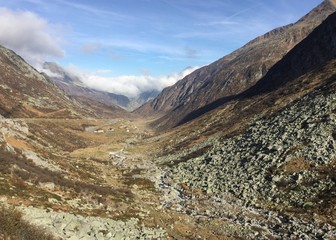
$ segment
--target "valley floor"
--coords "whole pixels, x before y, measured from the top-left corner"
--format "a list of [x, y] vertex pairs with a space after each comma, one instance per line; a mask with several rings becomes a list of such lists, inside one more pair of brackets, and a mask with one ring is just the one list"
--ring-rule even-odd
[[[193, 131], [183, 129], [175, 130], [158, 135], [149, 128], [144, 120], [130, 119], [0, 119], [0, 145], [1, 149], [0, 162], [0, 201], [7, 206], [14, 206], [22, 212], [27, 221], [43, 228], [57, 237], [64, 239], [284, 239], [336, 239], [335, 202], [333, 197], [325, 198], [327, 213], [317, 214], [313, 207], [313, 203], [305, 202], [303, 207], [287, 209], [282, 207], [280, 203], [267, 205], [261, 198], [246, 200], [251, 191], [243, 189], [242, 196], [237, 193], [215, 188], [222, 181], [215, 161], [229, 156], [223, 146], [230, 150], [230, 144], [240, 144], [242, 154], [249, 149], [257, 149], [251, 145], [244, 148], [242, 139], [229, 142], [216, 135], [202, 138], [201, 129]], [[245, 185], [252, 189], [258, 189], [247, 185], [242, 164], [235, 166], [237, 178], [242, 181], [235, 191], [239, 191]], [[326, 107], [326, 111], [334, 109], [334, 95], [332, 95], [331, 105]], [[325, 188], [333, 194], [334, 186], [326, 184]], [[229, 162], [226, 166], [218, 166], [225, 172], [231, 166]], [[209, 184], [215, 179], [210, 172], [218, 174], [211, 189]], [[334, 170], [324, 172], [320, 169], [321, 174], [333, 174]], [[253, 142], [254, 135], [243, 136]], [[331, 170], [335, 168], [334, 159], [330, 166]], [[0, 232], [0, 237], [10, 233]], [[228, 172], [227, 176], [234, 177], [232, 172]], [[264, 127], [268, 120], [259, 124]], [[326, 121], [334, 123], [334, 118]], [[251, 132], [255, 130], [252, 125]]]
[[56, 236], [66, 239], [191, 239], [199, 238], [205, 239], [230, 239], [230, 234], [221, 230], [226, 221], [221, 219], [210, 219], [185, 213], [184, 205], [187, 200], [183, 193], [163, 182], [164, 171], [154, 163], [157, 150], [161, 147], [159, 140], [143, 121], [122, 119], [108, 120], [87, 119], [81, 120], [38, 119], [0, 119], [1, 129], [3, 136], [0, 140], [2, 149], [1, 166], [0, 198], [3, 204], [16, 207], [24, 213], [24, 219], [51, 232]]

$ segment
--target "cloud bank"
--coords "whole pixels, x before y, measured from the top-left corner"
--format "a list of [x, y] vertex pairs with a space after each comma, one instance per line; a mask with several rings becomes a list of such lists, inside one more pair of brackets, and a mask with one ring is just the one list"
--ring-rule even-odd
[[50, 30], [55, 28], [45, 20], [33, 13], [28, 11], [15, 11], [5, 8], [0, 8], [0, 44], [8, 48], [13, 50], [24, 58], [28, 62], [35, 67], [39, 68], [40, 64], [50, 58], [60, 58], [64, 56], [64, 52], [63, 51], [55, 39], [57, 39]]
[[162, 76], [156, 77], [144, 72], [143, 75], [137, 76], [133, 75], [129, 75], [113, 77], [107, 77], [100, 75], [96, 73], [85, 73], [73, 65], [67, 68], [67, 71], [71, 74], [79, 77], [81, 81], [91, 88], [98, 90], [124, 95], [131, 98], [136, 97], [140, 94], [147, 91], [156, 90], [160, 91], [164, 88], [172, 85], [194, 71], [200, 67], [189, 67], [185, 69], [179, 73], [174, 73], [167, 76]]

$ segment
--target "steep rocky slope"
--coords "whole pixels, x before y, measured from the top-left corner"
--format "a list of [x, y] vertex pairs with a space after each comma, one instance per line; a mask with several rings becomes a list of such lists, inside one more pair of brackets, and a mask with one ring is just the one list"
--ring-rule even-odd
[[[331, 61], [336, 58], [336, 48], [335, 27], [332, 23], [335, 18], [335, 14], [331, 14], [327, 19], [329, 19], [319, 26], [302, 41], [298, 44], [287, 54], [269, 70], [267, 74], [262, 78], [253, 86], [242, 93], [227, 97], [222, 98], [189, 114], [178, 123], [184, 123], [193, 119], [215, 108], [234, 100], [240, 102], [240, 104], [244, 102], [239, 100], [250, 99], [254, 96], [264, 93], [268, 93], [292, 82], [293, 80], [292, 86], [298, 95], [309, 89], [309, 83], [305, 87], [302, 79], [298, 81], [302, 83], [296, 85], [296, 80], [301, 77], [317, 68], [320, 68], [327, 65]], [[289, 90], [283, 90], [283, 91], [278, 98], [285, 97]], [[317, 86], [324, 83], [324, 80], [318, 83], [315, 83]], [[237, 109], [235, 113], [239, 113]], [[238, 110], [243, 112], [243, 109]], [[325, 69], [320, 72], [326, 71]]]
[[264, 76], [273, 65], [277, 62], [298, 43], [302, 40], [329, 15], [336, 9], [331, 1], [326, 0], [304, 17], [294, 24], [276, 29], [250, 42], [240, 49], [207, 66], [200, 69], [189, 75], [171, 87], [165, 89], [157, 98], [141, 107], [138, 112], [146, 116], [150, 116], [154, 115], [163, 117], [156, 121], [154, 125], [163, 128], [171, 127], [177, 125], [188, 114], [215, 101], [224, 97], [229, 97], [240, 93], [252, 86]]
[[0, 113], [5, 117], [21, 117], [50, 115], [62, 115], [75, 117], [79, 115], [70, 99], [65, 96], [58, 88], [54, 86], [52, 82], [39, 73], [29, 65], [21, 58], [12, 51], [6, 48], [0, 47], [0, 68], [1, 72], [0, 81]]
[[0, 80], [0, 114], [6, 117], [16, 118], [31, 117], [56, 118], [76, 118], [92, 116], [98, 117], [111, 117], [126, 114], [122, 108], [106, 106], [102, 104], [98, 105], [94, 103], [81, 103], [70, 98], [62, 91], [46, 76], [40, 73], [28, 64], [19, 56], [12, 51], [0, 46], [0, 69], [1, 73]]
[[[336, 79], [334, 74], [333, 81], [322, 88], [317, 90], [290, 104], [273, 115], [256, 120], [241, 134], [234, 137], [213, 140], [208, 143], [211, 150], [200, 156], [191, 158], [173, 166], [168, 172], [163, 180], [169, 185], [171, 181], [188, 193], [185, 199], [197, 199], [198, 193], [203, 193], [202, 198], [211, 199], [215, 202], [221, 201], [237, 206], [245, 206], [253, 209], [261, 216], [257, 218], [245, 214], [239, 217], [222, 208], [223, 204], [217, 206], [212, 203], [205, 213], [199, 209], [204, 209], [197, 200], [189, 204], [189, 211], [195, 214], [204, 214], [209, 217], [227, 218], [248, 228], [254, 227], [259, 239], [264, 239], [268, 236], [284, 239], [290, 238], [319, 239], [331, 239], [335, 238], [336, 184], [336, 145], [335, 132], [336, 120], [335, 116], [336, 104]], [[253, 235], [245, 236], [241, 230], [242, 237], [251, 239]]]
[[[189, 123], [174, 130], [175, 138], [168, 135], [158, 162], [167, 168], [167, 172], [162, 178], [162, 185], [174, 188], [182, 197], [178, 200], [170, 198], [169, 204], [182, 209], [190, 214], [206, 216], [210, 218], [226, 219], [242, 226], [238, 236], [249, 239], [289, 239], [335, 239], [336, 185], [335, 173], [336, 155], [336, 94], [336, 12], [329, 17], [270, 70], [266, 76], [255, 86], [218, 108]], [[255, 235], [246, 232], [253, 230]], [[233, 214], [235, 208], [241, 209]], [[205, 209], [204, 202], [208, 203]]]

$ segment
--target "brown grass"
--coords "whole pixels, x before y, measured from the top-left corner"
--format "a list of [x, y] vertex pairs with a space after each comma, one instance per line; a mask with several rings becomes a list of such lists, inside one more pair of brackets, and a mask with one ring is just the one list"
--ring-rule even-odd
[[25, 141], [14, 138], [16, 137], [11, 136], [7, 136], [6, 138], [6, 142], [8, 143], [15, 148], [26, 150], [32, 149], [32, 145], [31, 147], [30, 144]]
[[3, 151], [0, 155], [0, 173], [9, 173], [8, 169], [15, 165], [19, 168], [12, 170], [13, 180], [12, 184], [20, 189], [24, 189], [25, 185], [24, 181], [29, 181], [35, 184], [43, 183], [52, 182], [56, 185], [62, 188], [71, 189], [78, 193], [95, 193], [101, 195], [112, 195], [119, 198], [132, 198], [133, 194], [129, 190], [125, 189], [116, 189], [108, 186], [104, 186], [92, 184], [80, 181], [77, 181], [65, 178], [63, 174], [58, 172], [54, 172], [44, 168], [35, 165], [32, 161], [27, 159], [23, 157], [19, 157], [11, 153]]
[[303, 158], [295, 158], [297, 159], [293, 159], [287, 162], [283, 165], [282, 165], [280, 169], [282, 169], [286, 172], [289, 173], [293, 173], [298, 172], [304, 170], [311, 170], [310, 164]]
[[36, 226], [30, 224], [22, 219], [22, 214], [18, 211], [13, 208], [6, 207], [4, 206], [0, 206], [0, 239], [9, 240], [23, 240], [21, 239], [30, 240], [57, 240], [51, 234], [40, 228]]

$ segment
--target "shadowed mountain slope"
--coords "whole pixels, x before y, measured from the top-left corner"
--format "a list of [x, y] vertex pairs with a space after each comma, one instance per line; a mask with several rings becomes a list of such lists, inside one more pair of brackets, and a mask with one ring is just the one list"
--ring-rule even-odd
[[[240, 203], [256, 212], [268, 213], [257, 219], [263, 230], [258, 229], [256, 235], [247, 237], [243, 235], [239, 236], [244, 239], [262, 239], [300, 239], [303, 235], [307, 239], [333, 239], [335, 231], [336, 183], [336, 117], [336, 13], [333, 13], [310, 34], [279, 61], [268, 72], [258, 83], [246, 91], [230, 98], [223, 98], [216, 108], [209, 112], [209, 106], [205, 107], [203, 115], [196, 119], [191, 115], [192, 120], [167, 132], [157, 161], [168, 168], [165, 182], [172, 182], [181, 188], [181, 195], [188, 194], [188, 213], [196, 215], [206, 209], [207, 216], [227, 216], [227, 210], [222, 208], [228, 202], [237, 207]], [[269, 217], [273, 213], [281, 219], [274, 224], [269, 222]], [[241, 226], [249, 226], [248, 214], [241, 221]], [[214, 202], [204, 206], [205, 195]], [[216, 207], [216, 202], [221, 202]]]
[[[172, 130], [176, 139], [190, 139], [182, 141], [185, 146], [192, 146], [206, 137], [215, 134], [228, 137], [236, 135], [240, 133], [255, 119], [262, 117], [266, 118], [285, 106], [318, 89], [331, 92], [335, 91], [336, 77], [336, 13], [333, 13], [305, 39], [289, 52], [283, 59], [273, 66], [267, 74], [256, 84], [249, 89], [240, 94], [233, 96], [220, 99], [193, 112], [181, 121], [185, 124]], [[173, 152], [183, 148], [178, 144], [173, 148], [171, 148]], [[165, 142], [168, 149], [170, 144]]]
[[[304, 84], [310, 85], [307, 83], [309, 79], [302, 80], [301, 76], [311, 76], [308, 74], [317, 70], [315, 69], [322, 69], [316, 72], [321, 74], [321, 76], [326, 72], [333, 72], [332, 62], [336, 60], [336, 13], [331, 15], [306, 38], [295, 47], [277, 63], [273, 66], [265, 76], [253, 86], [247, 90], [239, 94], [219, 99], [189, 114], [178, 123], [182, 124], [202, 115], [220, 106], [233, 100], [243, 102], [243, 100], [251, 98], [257, 95], [266, 94], [279, 89], [282, 87], [286, 89], [279, 97], [280, 98], [293, 90], [299, 94], [300, 91], [304, 92], [305, 88]], [[328, 80], [326, 77], [322, 77], [320, 82], [315, 83], [315, 85], [325, 84], [323, 82]], [[290, 85], [292, 89], [288, 89], [286, 85]], [[300, 83], [296, 86], [294, 85]]]
[[217, 61], [192, 73], [171, 87], [164, 89], [162, 93], [152, 101], [139, 108], [137, 112], [145, 116], [162, 116], [152, 124], [161, 129], [175, 126], [182, 122], [193, 112], [214, 102], [221, 103], [223, 98], [230, 98], [248, 89], [266, 75], [270, 68], [292, 49], [295, 45], [301, 41], [328, 16], [336, 10], [335, 6], [329, 1], [325, 1], [294, 24], [278, 28], [262, 36], [255, 39], [239, 49]]

